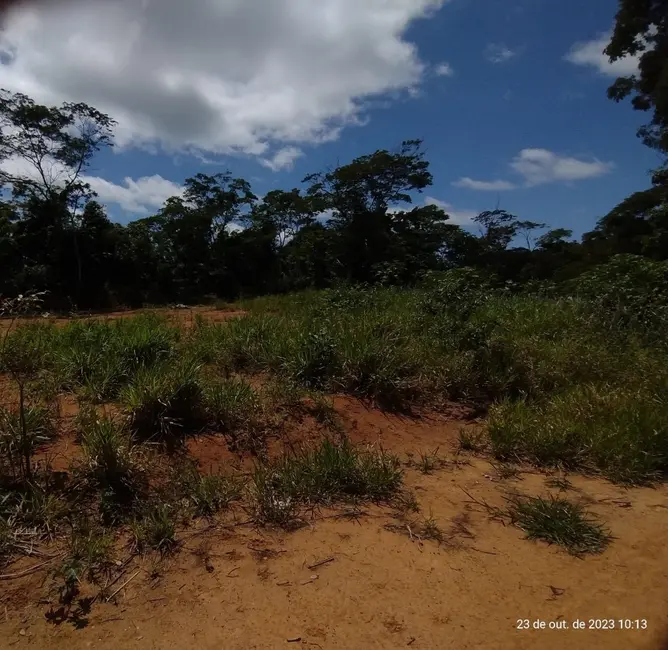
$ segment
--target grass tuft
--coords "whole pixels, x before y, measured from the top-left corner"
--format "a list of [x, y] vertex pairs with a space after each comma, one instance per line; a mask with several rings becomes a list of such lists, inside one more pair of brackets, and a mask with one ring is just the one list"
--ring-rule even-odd
[[326, 439], [319, 447], [283, 457], [268, 465], [259, 465], [253, 474], [251, 486], [256, 518], [262, 522], [284, 524], [293, 517], [298, 505], [330, 504], [342, 500], [367, 500], [378, 501], [387, 500], [397, 493], [401, 485], [402, 477], [398, 459], [384, 451], [358, 450], [346, 441], [337, 445]]
[[546, 499], [539, 497], [517, 497], [512, 500], [509, 510], [512, 523], [523, 530], [529, 539], [537, 539], [562, 546], [570, 553], [574, 555], [594, 554], [601, 553], [611, 541], [610, 533], [585, 512], [580, 505], [559, 497], [550, 497]]
[[175, 526], [171, 507], [167, 504], [157, 504], [148, 507], [141, 518], [135, 520], [131, 527], [135, 545], [140, 552], [151, 550], [159, 551], [163, 555], [169, 554], [176, 549], [177, 544]]

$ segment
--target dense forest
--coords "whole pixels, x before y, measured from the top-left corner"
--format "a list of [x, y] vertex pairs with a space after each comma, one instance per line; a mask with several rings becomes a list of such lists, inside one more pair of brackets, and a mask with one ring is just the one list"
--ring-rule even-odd
[[[84, 179], [84, 172], [99, 149], [113, 146], [114, 120], [85, 104], [66, 104], [60, 107], [41, 106], [26, 96], [3, 91], [0, 97], [0, 149], [2, 196], [0, 207], [0, 295], [13, 296], [32, 290], [47, 292], [50, 309], [93, 309], [179, 302], [188, 303], [326, 287], [342, 283], [377, 285], [413, 285], [428, 272], [470, 266], [515, 286], [530, 282], [562, 282], [618, 254], [632, 254], [656, 260], [668, 258], [668, 171], [663, 167], [653, 172], [651, 188], [633, 194], [600, 219], [595, 229], [574, 242], [570, 231], [518, 217], [498, 208], [476, 216], [477, 235], [449, 222], [447, 213], [433, 205], [412, 204], [418, 194], [433, 183], [419, 140], [408, 140], [394, 151], [380, 150], [332, 169], [305, 177], [303, 188], [272, 191], [260, 198], [253, 193], [250, 183], [229, 172], [186, 178], [183, 195], [169, 198], [157, 214], [122, 225], [111, 221]], [[612, 40], [605, 53], [613, 59], [640, 53], [639, 34], [645, 44], [638, 76], [618, 79], [608, 92], [617, 102], [632, 94], [634, 109], [653, 112], [653, 120], [638, 133], [645, 143], [665, 155], [667, 150], [666, 62], [665, 2], [636, 3], [622, 2]], [[653, 33], [647, 25], [661, 26]]]

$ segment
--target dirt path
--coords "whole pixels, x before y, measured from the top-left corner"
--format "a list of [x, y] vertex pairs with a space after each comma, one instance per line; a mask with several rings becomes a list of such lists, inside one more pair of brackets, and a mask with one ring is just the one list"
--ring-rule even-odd
[[[475, 458], [470, 465], [443, 469], [427, 476], [410, 469], [406, 481], [417, 493], [424, 516], [432, 515], [449, 541], [440, 545], [385, 528], [397, 524], [388, 511], [372, 507], [356, 520], [317, 517], [306, 527], [293, 533], [277, 533], [241, 525], [186, 532], [184, 547], [161, 577], [149, 576], [152, 566], [147, 562], [127, 574], [139, 573], [111, 604], [95, 604], [86, 626], [77, 630], [70, 620], [57, 626], [45, 621], [45, 604], [7, 613], [0, 625], [0, 647], [131, 649], [177, 649], [190, 647], [231, 650], [298, 647], [327, 649], [420, 648], [502, 648], [659, 650], [663, 634], [668, 628], [668, 549], [665, 543], [668, 492], [665, 488], [625, 490], [597, 480], [574, 477], [571, 497], [582, 499], [607, 522], [616, 538], [603, 555], [579, 560], [556, 548], [524, 540], [522, 532], [493, 520], [463, 493], [501, 506], [506, 490], [546, 494], [545, 475], [524, 473], [520, 479], [500, 480], [489, 463]], [[562, 621], [621, 618], [647, 620], [648, 630], [517, 630], [518, 619]], [[331, 556], [332, 561], [311, 570], [307, 567]]]

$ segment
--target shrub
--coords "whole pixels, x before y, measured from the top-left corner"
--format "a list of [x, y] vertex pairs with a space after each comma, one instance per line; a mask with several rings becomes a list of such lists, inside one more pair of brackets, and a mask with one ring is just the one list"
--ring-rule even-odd
[[612, 325], [619, 327], [639, 327], [649, 334], [655, 335], [661, 331], [660, 337], [663, 338], [663, 331], [668, 321], [668, 261], [656, 261], [640, 256], [626, 254], [614, 256], [609, 262], [597, 266], [583, 274], [570, 283], [569, 288], [576, 293], [592, 302], [597, 310], [602, 313]]

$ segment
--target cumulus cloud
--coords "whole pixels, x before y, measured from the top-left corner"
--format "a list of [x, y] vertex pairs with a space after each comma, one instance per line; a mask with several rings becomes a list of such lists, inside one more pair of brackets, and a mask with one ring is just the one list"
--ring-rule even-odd
[[528, 187], [557, 182], [569, 182], [599, 177], [611, 172], [614, 167], [614, 163], [601, 161], [597, 159], [584, 160], [573, 157], [560, 155], [547, 149], [537, 148], [527, 148], [520, 151], [509, 164], [510, 168], [517, 174], [521, 176], [523, 181], [521, 185], [505, 180], [485, 181], [464, 177], [453, 183], [454, 186], [482, 191], [500, 191], [516, 189], [521, 186]]
[[607, 46], [610, 40], [611, 34], [609, 31], [589, 41], [574, 44], [565, 56], [565, 60], [576, 65], [593, 67], [601, 74], [613, 77], [634, 75], [638, 70], [639, 56], [628, 56], [611, 63], [603, 51]]
[[485, 181], [475, 180], [468, 177], [464, 177], [452, 183], [454, 186], [464, 188], [482, 191], [505, 191], [515, 189], [515, 184], [508, 181], [503, 180]]
[[434, 73], [438, 76], [451, 76], [454, 74], [454, 70], [452, 69], [451, 65], [446, 62], [439, 63], [434, 69]]
[[491, 43], [485, 49], [485, 58], [492, 63], [497, 64], [504, 63], [515, 57], [517, 53], [506, 46], [502, 44], [495, 44]]
[[259, 160], [261, 164], [275, 172], [283, 170], [289, 170], [293, 168], [296, 159], [304, 155], [302, 151], [298, 148], [293, 146], [288, 146], [278, 150], [271, 158], [263, 158]]
[[533, 186], [552, 182], [584, 180], [601, 176], [610, 172], [614, 166], [612, 162], [603, 162], [597, 159], [586, 161], [572, 157], [562, 156], [545, 149], [535, 148], [529, 148], [521, 151], [513, 160], [510, 165], [512, 169], [524, 177], [527, 186]]
[[145, 215], [160, 208], [169, 197], [176, 196], [181, 196], [183, 192], [183, 187], [158, 175], [139, 178], [135, 180], [129, 177], [125, 178], [122, 184], [116, 184], [99, 177], [85, 176], [81, 179], [89, 183], [92, 189], [97, 193], [99, 202], [117, 204], [125, 210], [140, 215]]
[[[239, 152], [266, 157], [270, 145], [291, 146], [334, 139], [342, 127], [358, 122], [366, 100], [387, 93], [417, 88], [425, 69], [414, 44], [405, 39], [406, 28], [437, 9], [447, 0], [200, 0], [192, 3], [179, 0], [70, 0], [65, 2], [28, 4], [4, 18], [1, 47], [0, 86], [25, 93], [41, 102], [84, 101], [113, 116], [119, 123], [116, 131], [118, 146], [161, 147], [165, 150], [224, 153]], [[292, 155], [283, 152], [275, 163], [279, 166]]]
[[454, 208], [451, 204], [427, 195], [424, 200], [425, 205], [432, 205], [440, 208], [446, 212], [449, 216], [448, 223], [463, 226], [471, 225], [473, 222], [473, 218], [478, 215], [478, 211], [468, 210], [459, 210]]

